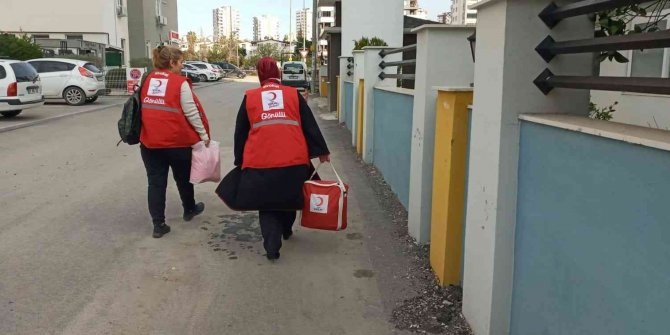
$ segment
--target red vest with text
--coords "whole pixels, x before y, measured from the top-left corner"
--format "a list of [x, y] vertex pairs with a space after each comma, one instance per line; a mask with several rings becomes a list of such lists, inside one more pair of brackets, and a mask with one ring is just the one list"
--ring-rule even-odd
[[244, 151], [242, 168], [275, 168], [309, 164], [308, 150], [302, 128], [297, 89], [271, 83], [257, 89], [246, 91], [246, 108], [251, 127]]
[[[200, 141], [200, 137], [186, 117], [181, 106], [181, 85], [187, 81], [186, 77], [180, 76], [167, 71], [155, 71], [148, 75], [141, 92], [142, 108], [142, 126], [140, 134], [140, 142], [148, 148], [172, 148], [189, 147]], [[197, 96], [193, 94], [201, 118], [207, 132], [209, 135], [209, 124], [203, 108]]]

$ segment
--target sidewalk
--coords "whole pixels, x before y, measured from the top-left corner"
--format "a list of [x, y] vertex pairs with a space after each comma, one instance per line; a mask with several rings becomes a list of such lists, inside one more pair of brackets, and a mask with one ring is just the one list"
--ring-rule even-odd
[[384, 310], [383, 314], [395, 329], [395, 333], [405, 333], [398, 329], [412, 330], [417, 333], [448, 334], [471, 334], [460, 312], [462, 296], [459, 288], [442, 289], [438, 287], [429, 264], [427, 246], [418, 247], [407, 234], [407, 213], [375, 168], [362, 162], [351, 145], [351, 134], [347, 129], [339, 125], [335, 115], [327, 110], [324, 98], [310, 97], [310, 103], [331, 149], [333, 163], [342, 177], [350, 186], [349, 207], [350, 229], [344, 233], [347, 240], [360, 240], [359, 247], [350, 251], [369, 259], [370, 263], [364, 274], [375, 282]]

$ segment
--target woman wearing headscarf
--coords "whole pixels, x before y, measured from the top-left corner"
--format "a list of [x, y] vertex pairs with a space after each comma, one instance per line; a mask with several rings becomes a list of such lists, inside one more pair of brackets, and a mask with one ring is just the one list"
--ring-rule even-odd
[[261, 87], [247, 91], [238, 113], [234, 141], [235, 165], [242, 169], [237, 191], [236, 201], [240, 208], [259, 211], [259, 219], [267, 258], [272, 261], [279, 259], [282, 239], [287, 240], [291, 237], [293, 224], [296, 218], [296, 211], [303, 208], [302, 186], [313, 170], [309, 159], [318, 157], [321, 162], [329, 161], [329, 150], [313, 114], [306, 101], [297, 89], [281, 85], [279, 69], [275, 60], [270, 57], [264, 57], [257, 64], [257, 70]]

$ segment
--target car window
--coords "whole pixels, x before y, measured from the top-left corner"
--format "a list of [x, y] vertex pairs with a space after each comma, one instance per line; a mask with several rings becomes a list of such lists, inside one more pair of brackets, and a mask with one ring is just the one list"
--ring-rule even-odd
[[204, 64], [193, 64], [193, 66], [194, 66], [201, 69], [207, 69], [207, 66]]
[[304, 67], [300, 64], [286, 64], [283, 71], [288, 74], [302, 74], [304, 69], [302, 68]]
[[36, 68], [39, 73], [64, 72], [73, 70], [77, 66], [73, 64], [55, 61], [36, 61], [30, 63]]
[[85, 63], [83, 67], [90, 71], [94, 73], [100, 73], [103, 72], [94, 65], [95, 64], [90, 63]]
[[7, 74], [5, 69], [1, 64], [0, 67], [0, 79], [5, 79], [7, 76]]
[[190, 64], [185, 64], [185, 68], [186, 68], [190, 70], [197, 70], [197, 68], [196, 68]]
[[14, 63], [10, 64], [11, 67], [15, 75], [17, 82], [31, 82], [36, 80], [39, 76], [36, 70], [29, 64], [24, 62]]

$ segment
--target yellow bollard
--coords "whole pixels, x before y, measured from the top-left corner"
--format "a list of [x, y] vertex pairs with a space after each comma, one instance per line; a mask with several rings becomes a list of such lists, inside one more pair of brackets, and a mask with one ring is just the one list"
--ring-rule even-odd
[[360, 156], [363, 151], [363, 139], [364, 117], [365, 95], [365, 90], [364, 79], [360, 79], [359, 83], [358, 102], [358, 111], [356, 129], [357, 134], [356, 147], [357, 152]]
[[471, 88], [455, 89], [444, 88], [438, 91], [436, 119], [432, 211], [430, 258], [431, 265], [442, 285], [460, 285], [463, 239], [463, 229], [465, 204], [468, 127], [468, 106], [472, 104], [473, 93]]

